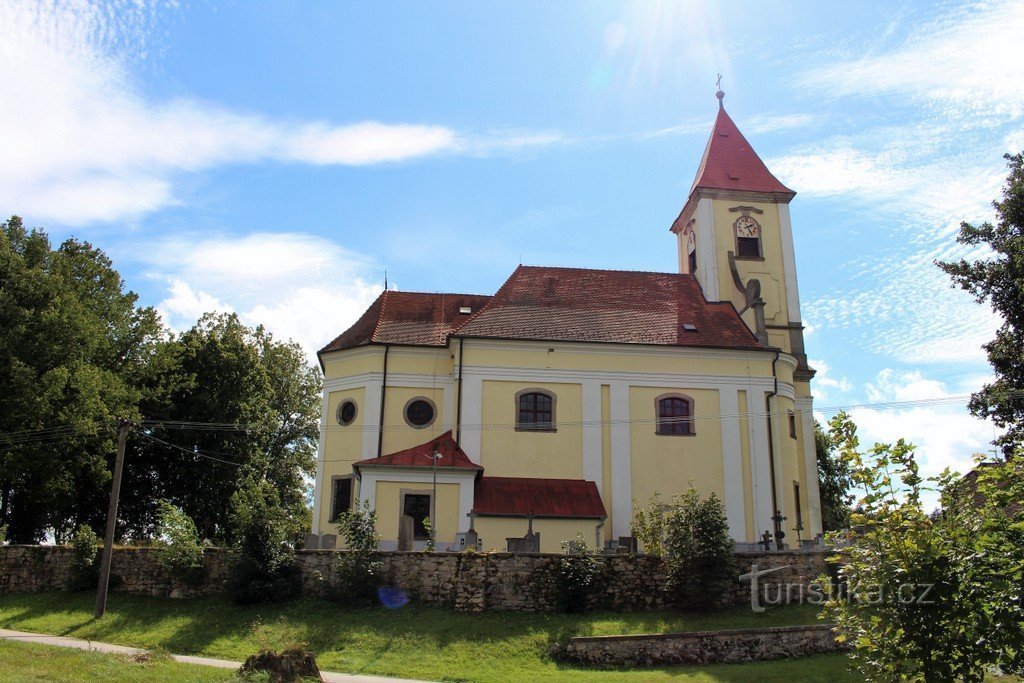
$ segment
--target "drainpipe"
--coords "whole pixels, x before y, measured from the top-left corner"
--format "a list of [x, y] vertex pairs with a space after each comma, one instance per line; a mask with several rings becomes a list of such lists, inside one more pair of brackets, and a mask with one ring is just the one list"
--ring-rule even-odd
[[377, 457], [382, 457], [382, 452], [383, 436], [386, 396], [388, 364], [388, 360], [390, 345], [386, 344], [384, 349], [383, 374], [381, 392], [380, 416], [378, 432], [378, 442]]
[[456, 434], [455, 439], [457, 445], [460, 445], [461, 434], [462, 391], [463, 385], [462, 377], [463, 371], [463, 360], [464, 338], [460, 338], [458, 383], [457, 396]]
[[602, 529], [605, 523], [606, 518], [602, 517], [597, 525], [595, 529], [595, 548], [598, 552], [602, 549], [601, 534]]
[[781, 547], [778, 535], [781, 526], [780, 513], [778, 506], [775, 470], [776, 472], [774, 445], [773, 428], [771, 412], [771, 399], [778, 394], [778, 381], [776, 373], [776, 364], [780, 356], [780, 351], [776, 350], [772, 363], [773, 389], [765, 398], [769, 457], [773, 519], [777, 547]]

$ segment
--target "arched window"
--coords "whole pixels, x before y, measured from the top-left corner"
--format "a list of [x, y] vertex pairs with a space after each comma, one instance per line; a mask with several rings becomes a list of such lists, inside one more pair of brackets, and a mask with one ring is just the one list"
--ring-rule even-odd
[[545, 431], [555, 431], [555, 396], [549, 392], [541, 390], [532, 389], [519, 392], [516, 396], [517, 415], [516, 424], [516, 430]]
[[656, 433], [668, 435], [695, 435], [693, 416], [693, 400], [686, 396], [676, 394], [663, 396], [656, 399], [657, 413], [657, 424]]

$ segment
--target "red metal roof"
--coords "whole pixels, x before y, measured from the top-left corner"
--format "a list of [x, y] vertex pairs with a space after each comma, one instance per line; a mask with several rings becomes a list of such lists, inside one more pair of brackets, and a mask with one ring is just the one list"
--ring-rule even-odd
[[474, 313], [486, 304], [490, 297], [485, 295], [404, 292], [390, 291], [383, 292], [351, 327], [324, 347], [319, 353], [340, 350], [373, 343], [430, 346], [445, 346], [448, 336], [469, 320], [470, 315], [460, 313], [460, 308], [467, 307]]
[[719, 189], [796, 195], [793, 191], [782, 184], [768, 169], [724, 109], [720, 108], [690, 193], [698, 189]]
[[532, 515], [536, 517], [580, 518], [605, 518], [606, 513], [595, 482], [583, 480], [494, 477], [484, 476], [478, 479], [475, 484], [473, 512], [480, 515]]
[[691, 275], [552, 267], [519, 266], [484, 308], [456, 332], [456, 336], [553, 341], [605, 342], [696, 347], [762, 348], [731, 303], [708, 302], [695, 278]]
[[473, 463], [458, 445], [453, 438], [451, 429], [443, 434], [425, 443], [376, 458], [365, 459], [354, 463], [353, 468], [366, 467], [387, 467], [432, 469], [432, 457], [435, 452], [440, 453], [442, 457], [437, 460], [437, 469], [445, 469], [484, 470], [481, 466]]

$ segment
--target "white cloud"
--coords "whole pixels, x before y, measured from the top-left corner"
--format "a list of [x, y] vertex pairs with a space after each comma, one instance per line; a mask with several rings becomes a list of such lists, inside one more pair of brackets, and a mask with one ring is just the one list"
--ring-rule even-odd
[[363, 165], [397, 162], [446, 153], [482, 154], [548, 144], [558, 140], [558, 134], [496, 131], [485, 135], [461, 135], [445, 126], [364, 121], [340, 125], [328, 122], [280, 121], [192, 99], [153, 102], [139, 94], [130, 77], [129, 60], [145, 56], [147, 38], [161, 11], [146, 3], [62, 3], [15, 1], [0, 4], [0, 25], [4, 26], [4, 40], [0, 42], [0, 89], [6, 104], [0, 111], [0, 205], [35, 219], [54, 219], [72, 225], [142, 215], [176, 202], [175, 182], [180, 175], [230, 163], [248, 163], [271, 160], [317, 164]]
[[1019, 38], [1024, 32], [1024, 4], [1011, 0], [999, 2], [978, 2], [959, 6], [930, 22], [917, 26], [908, 39], [896, 48], [812, 69], [802, 78], [802, 85], [841, 96], [856, 94], [896, 94], [937, 105], [947, 117], [1006, 114], [1016, 118], [1024, 114], [1024, 61], [1018, 57]]
[[382, 290], [382, 286], [365, 274], [373, 267], [369, 260], [321, 237], [298, 233], [258, 233], [245, 236], [178, 236], [146, 245], [119, 248], [119, 258], [140, 264], [149, 278], [166, 285], [168, 294], [157, 306], [167, 324], [175, 330], [188, 329], [205, 311], [236, 312], [244, 322], [251, 325], [262, 324], [279, 338], [298, 341], [312, 361], [317, 350], [352, 324]]
[[823, 360], [818, 360], [808, 359], [808, 363], [811, 368], [815, 369], [816, 373], [812, 381], [813, 385], [813, 394], [820, 401], [826, 400], [833, 390], [837, 391], [841, 394], [847, 393], [853, 388], [853, 384], [845, 376], [838, 378], [830, 377], [831, 366]]
[[817, 118], [810, 114], [802, 113], [800, 114], [777, 114], [757, 115], [746, 119], [743, 124], [743, 130], [749, 133], [762, 134], [797, 128], [805, 129], [817, 122]]
[[895, 401], [908, 401], [926, 399], [946, 398], [950, 396], [942, 382], [925, 378], [920, 371], [913, 371], [901, 372], [886, 368], [879, 372], [875, 381], [867, 383], [866, 390], [869, 400], [874, 402]]

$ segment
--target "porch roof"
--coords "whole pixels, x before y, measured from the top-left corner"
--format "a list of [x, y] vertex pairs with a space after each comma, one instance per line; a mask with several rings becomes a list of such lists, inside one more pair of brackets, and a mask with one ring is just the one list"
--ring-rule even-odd
[[432, 470], [432, 456], [437, 452], [441, 456], [437, 461], [437, 470], [458, 470], [483, 472], [483, 467], [472, 462], [455, 441], [450, 430], [437, 437], [422, 444], [379, 457], [361, 460], [353, 463], [353, 468], [375, 467]]
[[473, 513], [484, 516], [528, 516], [554, 518], [588, 518], [599, 519], [607, 516], [595, 482], [582, 480], [503, 477], [482, 476], [475, 483]]

